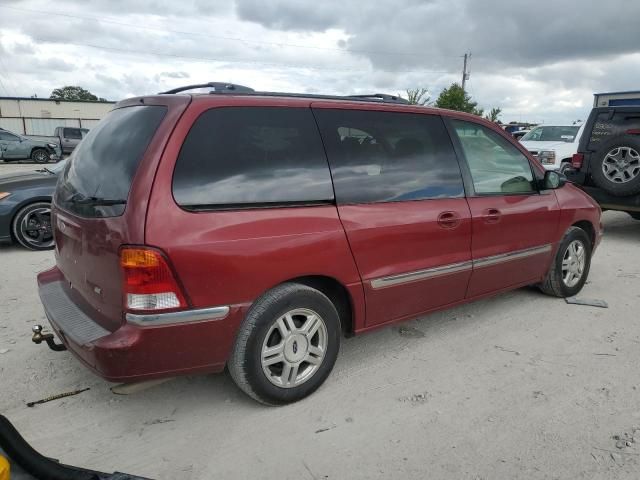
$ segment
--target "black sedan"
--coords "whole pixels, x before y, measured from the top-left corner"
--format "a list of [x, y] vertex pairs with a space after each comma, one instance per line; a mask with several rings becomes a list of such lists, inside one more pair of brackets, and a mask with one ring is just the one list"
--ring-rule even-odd
[[66, 159], [54, 165], [34, 171], [15, 173], [0, 176], [0, 242], [4, 243], [16, 241], [26, 248], [34, 250], [44, 250], [53, 248], [54, 244], [51, 225], [51, 201], [56, 185], [58, 175], [65, 167]]

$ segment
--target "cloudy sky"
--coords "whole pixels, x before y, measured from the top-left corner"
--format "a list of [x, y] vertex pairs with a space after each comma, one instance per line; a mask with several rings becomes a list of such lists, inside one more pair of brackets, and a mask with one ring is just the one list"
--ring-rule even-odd
[[345, 0], [83, 0], [0, 0], [0, 96], [48, 96], [54, 87], [79, 84], [99, 96], [113, 100], [161, 91], [175, 86], [210, 81], [230, 81], [262, 90], [341, 94], [378, 92], [398, 93], [410, 88], [427, 87], [434, 100], [445, 85], [460, 81], [463, 53], [471, 51], [469, 92], [483, 108], [501, 107], [503, 121], [566, 122], [586, 118], [596, 91], [640, 90], [640, 2], [633, 0], [507, 0], [377, 0], [372, 2]]

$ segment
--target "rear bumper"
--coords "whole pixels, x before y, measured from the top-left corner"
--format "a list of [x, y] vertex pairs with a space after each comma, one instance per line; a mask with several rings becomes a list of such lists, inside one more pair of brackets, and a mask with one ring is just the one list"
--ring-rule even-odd
[[[75, 304], [67, 294], [67, 285], [60, 271], [56, 267], [38, 275], [39, 293], [46, 314], [52, 328], [61, 341], [78, 359], [99, 376], [112, 382], [130, 382], [186, 374], [220, 372], [224, 367], [236, 337], [236, 333], [249, 305], [240, 305], [210, 309], [196, 310], [192, 321], [173, 323], [154, 324], [154, 318], [132, 318], [130, 322], [125, 322], [115, 331], [106, 330]], [[206, 311], [212, 312], [207, 319]]]

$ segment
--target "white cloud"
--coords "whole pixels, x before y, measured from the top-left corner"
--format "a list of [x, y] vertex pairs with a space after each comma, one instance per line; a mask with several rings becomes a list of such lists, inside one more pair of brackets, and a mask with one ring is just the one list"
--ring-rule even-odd
[[237, 0], [228, 2], [149, 0], [133, 2], [122, 0], [59, 1], [54, 6], [46, 0], [14, 0], [0, 4], [1, 95], [8, 94], [48, 96], [52, 89], [65, 85], [80, 85], [97, 95], [111, 99], [159, 92], [187, 83], [230, 81], [263, 90], [337, 94], [374, 92], [401, 93], [407, 88], [428, 87], [432, 98], [452, 82], [460, 80], [461, 54], [472, 49], [469, 91], [482, 108], [502, 107], [504, 120], [566, 122], [587, 116], [594, 91], [637, 89], [640, 70], [640, 30], [635, 27], [640, 10], [640, 3], [613, 0], [603, 4], [595, 0], [542, 0], [524, 5], [494, 0], [383, 0], [371, 3], [331, 0], [310, 3], [299, 0]]

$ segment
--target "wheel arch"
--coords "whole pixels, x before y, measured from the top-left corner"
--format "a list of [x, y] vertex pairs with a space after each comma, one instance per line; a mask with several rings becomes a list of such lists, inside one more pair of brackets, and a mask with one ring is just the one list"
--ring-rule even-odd
[[579, 220], [571, 225], [571, 226], [579, 228], [585, 231], [589, 237], [591, 241], [591, 247], [593, 248], [596, 242], [596, 229], [590, 221], [586, 220]]
[[320, 291], [332, 301], [336, 308], [340, 318], [342, 331], [345, 336], [352, 336], [354, 333], [354, 300], [345, 285], [333, 277], [321, 275], [309, 275], [305, 276], [301, 276], [289, 279], [281, 283], [297, 283], [305, 285]]

